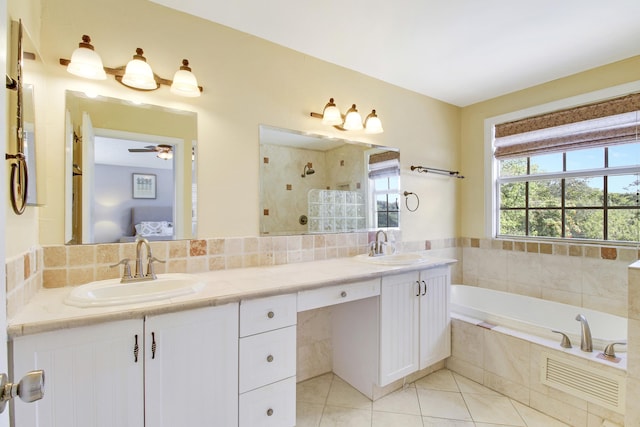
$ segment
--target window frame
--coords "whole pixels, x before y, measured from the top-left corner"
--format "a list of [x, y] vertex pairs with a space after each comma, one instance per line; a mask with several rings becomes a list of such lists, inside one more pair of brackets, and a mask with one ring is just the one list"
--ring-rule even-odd
[[[494, 154], [495, 126], [501, 123], [518, 120], [559, 110], [571, 108], [590, 103], [602, 101], [607, 99], [626, 95], [640, 91], [640, 80], [591, 92], [546, 103], [484, 119], [484, 229], [484, 237], [498, 239], [543, 239], [536, 236], [502, 236], [498, 234], [499, 199], [499, 189], [497, 182], [499, 175], [499, 160], [495, 159]], [[570, 171], [571, 175], [575, 172], [575, 176], [584, 177], [587, 170]], [[548, 238], [566, 242], [577, 241], [582, 239]], [[536, 179], [540, 179], [544, 174], [536, 174]], [[610, 241], [598, 240], [598, 242], [608, 242]], [[524, 180], [530, 176], [525, 176]]]

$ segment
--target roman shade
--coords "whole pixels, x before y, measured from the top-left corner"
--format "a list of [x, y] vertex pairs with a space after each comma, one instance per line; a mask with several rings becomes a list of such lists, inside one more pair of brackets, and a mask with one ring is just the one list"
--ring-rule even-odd
[[632, 94], [622, 97], [554, 112], [501, 124], [495, 125], [494, 156], [498, 159], [529, 156], [546, 153], [557, 152], [626, 143], [637, 140], [640, 129], [640, 94]]
[[400, 175], [399, 153], [394, 151], [388, 151], [374, 154], [369, 157], [369, 178], [373, 179], [388, 176], [393, 176]]

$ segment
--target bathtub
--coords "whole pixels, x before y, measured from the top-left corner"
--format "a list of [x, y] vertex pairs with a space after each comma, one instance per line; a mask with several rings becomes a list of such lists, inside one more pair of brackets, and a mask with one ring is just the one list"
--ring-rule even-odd
[[[550, 331], [561, 331], [569, 336], [574, 347], [580, 347], [581, 327], [579, 322], [575, 320], [576, 315], [582, 314], [586, 317], [591, 330], [594, 349], [602, 350], [609, 342], [627, 342], [627, 319], [622, 317], [593, 310], [536, 298], [478, 287], [462, 285], [451, 285], [451, 311], [484, 322], [560, 342], [561, 336]], [[626, 346], [616, 346], [616, 352], [622, 352], [626, 350]]]

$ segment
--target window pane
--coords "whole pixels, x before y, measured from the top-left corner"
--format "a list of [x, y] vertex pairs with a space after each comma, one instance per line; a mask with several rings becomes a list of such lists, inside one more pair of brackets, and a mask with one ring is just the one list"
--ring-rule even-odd
[[530, 174], [535, 174], [551, 172], [559, 172], [563, 170], [563, 158], [562, 153], [553, 153], [551, 154], [542, 155], [534, 156], [530, 157]]
[[386, 212], [377, 212], [377, 226], [380, 227], [388, 227], [387, 222], [387, 220], [388, 216]]
[[610, 209], [608, 212], [608, 240], [627, 241], [638, 241], [640, 238], [640, 223], [639, 225], [640, 211], [637, 209]]
[[561, 207], [561, 184], [559, 180], [543, 180], [539, 181], [529, 181], [529, 207]]
[[499, 235], [509, 235], [522, 236], [526, 235], [525, 222], [525, 210], [501, 210], [500, 214]]
[[603, 206], [604, 196], [604, 181], [603, 177], [594, 177], [590, 178], [567, 178], [565, 181], [566, 207], [598, 207]]
[[391, 211], [398, 211], [399, 209], [399, 195], [397, 194], [389, 194], [388, 197], [389, 204], [388, 205], [388, 210]]
[[374, 186], [375, 190], [379, 191], [383, 191], [388, 189], [389, 187], [389, 181], [388, 177], [382, 177], [374, 180]]
[[608, 147], [608, 166], [610, 167], [627, 166], [640, 165], [640, 143], [633, 143], [631, 144], [617, 145]]
[[602, 168], [604, 167], [604, 148], [602, 147], [588, 149], [568, 151], [566, 154], [566, 170], [569, 171]]
[[522, 182], [514, 183], [500, 184], [500, 204], [501, 208], [506, 207], [510, 208], [517, 207], [525, 207], [526, 183]]
[[388, 217], [388, 222], [387, 227], [398, 227], [399, 225], [399, 214], [396, 210], [395, 212], [389, 212]]
[[541, 210], [533, 209], [529, 211], [529, 236], [550, 237], [561, 237], [562, 230], [561, 211], [560, 209], [555, 209]]
[[527, 158], [519, 158], [515, 159], [511, 159], [501, 160], [499, 163], [499, 175], [502, 177], [515, 176], [526, 175], [527, 171]]
[[395, 190], [399, 189], [399, 176], [392, 176], [388, 178], [389, 180], [389, 181], [388, 185], [389, 189]]
[[570, 238], [597, 239], [603, 240], [604, 236], [604, 217], [602, 209], [566, 209], [566, 222], [565, 237]]
[[387, 197], [386, 193], [381, 195], [376, 195], [376, 211], [387, 211], [388, 209]]
[[639, 175], [622, 175], [618, 176], [608, 176], [608, 206], [637, 206], [638, 202], [639, 179]]

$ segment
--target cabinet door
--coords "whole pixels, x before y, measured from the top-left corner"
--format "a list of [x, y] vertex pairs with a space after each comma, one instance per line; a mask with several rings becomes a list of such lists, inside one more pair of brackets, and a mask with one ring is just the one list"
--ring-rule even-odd
[[[142, 356], [143, 320], [126, 320], [85, 327], [68, 329], [20, 337], [13, 340], [13, 378], [21, 378], [28, 370], [41, 369], [45, 370], [45, 391], [43, 399], [29, 404], [15, 398], [15, 426], [43, 426], [72, 427], [103, 426], [144, 427], [143, 390], [143, 360]], [[134, 351], [136, 336], [138, 341], [139, 349], [137, 360]]]
[[422, 286], [422, 291], [420, 313], [420, 370], [450, 356], [451, 352], [450, 309], [450, 267], [446, 266], [426, 270], [419, 273]]
[[418, 273], [413, 272], [393, 276], [383, 277], [382, 281], [380, 303], [380, 364], [379, 385], [384, 386], [417, 370], [419, 363], [419, 295]]
[[149, 317], [145, 323], [145, 417], [147, 427], [204, 426], [237, 426], [238, 418], [238, 304], [230, 304], [222, 306], [205, 308]]

